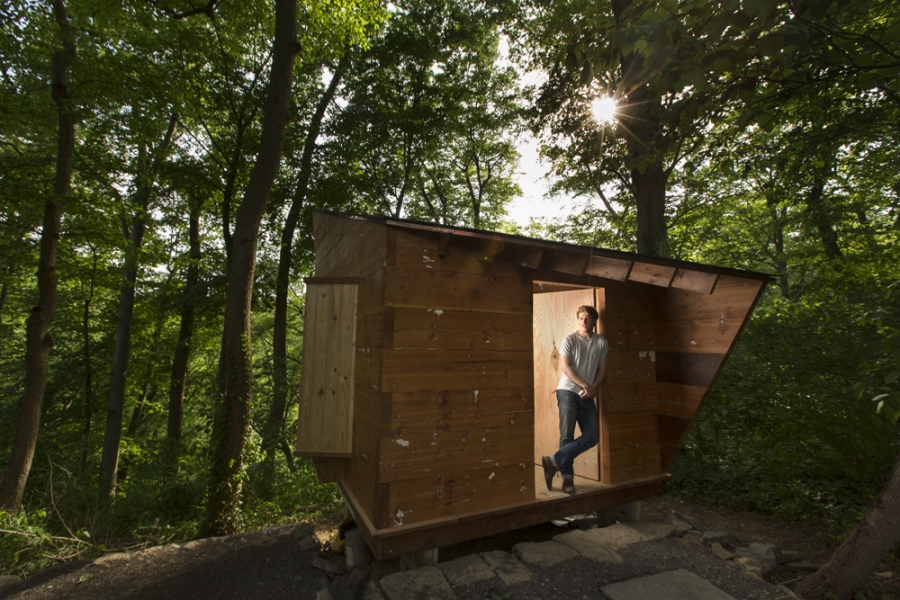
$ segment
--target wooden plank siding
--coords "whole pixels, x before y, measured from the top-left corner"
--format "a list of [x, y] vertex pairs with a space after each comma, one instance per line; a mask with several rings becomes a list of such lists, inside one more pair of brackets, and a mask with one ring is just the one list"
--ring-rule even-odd
[[656, 370], [660, 448], [663, 470], [668, 468], [682, 444], [711, 386], [722, 367], [729, 352], [763, 289], [763, 282], [726, 275], [713, 277], [708, 274], [693, 274], [682, 278], [679, 285], [695, 289], [678, 289], [673, 281], [673, 287], [666, 290], [656, 290], [651, 296], [654, 308], [655, 335], [657, 339]]
[[435, 232], [390, 230], [388, 247], [397, 253], [388, 257], [385, 272], [385, 313], [390, 314], [391, 330], [382, 357], [380, 388], [390, 400], [387, 431], [380, 439], [378, 485], [385, 488], [382, 527], [394, 527], [516, 503], [535, 498], [532, 473], [519, 465], [531, 465], [534, 426], [531, 297], [531, 281], [522, 274], [524, 268], [504, 260], [504, 246], [453, 237], [448, 242]]
[[[617, 287], [598, 291], [603, 297], [601, 317], [605, 334], [610, 344], [606, 382], [601, 391], [601, 438], [600, 447], [602, 483], [617, 484], [660, 474], [661, 466], [658, 424], [658, 402], [656, 386], [656, 338], [654, 328], [654, 305], [644, 289]], [[636, 263], [629, 276], [645, 277], [650, 275]]]

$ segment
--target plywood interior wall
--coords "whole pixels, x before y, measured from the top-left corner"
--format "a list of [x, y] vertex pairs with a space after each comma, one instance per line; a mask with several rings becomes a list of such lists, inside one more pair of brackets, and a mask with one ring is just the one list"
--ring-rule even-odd
[[299, 406], [296, 454], [303, 456], [338, 457], [351, 458], [353, 414], [357, 284], [324, 283], [320, 284], [308, 284], [305, 307], [305, 330]]
[[[534, 365], [535, 397], [535, 441], [534, 464], [541, 465], [541, 457], [554, 454], [559, 449], [559, 413], [555, 393], [561, 372], [561, 361], [559, 349], [565, 336], [577, 329], [576, 309], [583, 305], [595, 306], [599, 313], [603, 308], [597, 306], [594, 288], [534, 294], [533, 361]], [[599, 445], [576, 458], [575, 473], [580, 476], [600, 481]], [[580, 436], [580, 428], [576, 426], [576, 437]], [[597, 331], [602, 334], [602, 320]]]

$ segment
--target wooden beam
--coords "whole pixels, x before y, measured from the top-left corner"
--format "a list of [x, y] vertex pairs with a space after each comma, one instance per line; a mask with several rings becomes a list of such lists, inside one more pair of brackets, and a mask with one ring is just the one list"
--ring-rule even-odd
[[586, 269], [586, 273], [590, 275], [618, 281], [626, 281], [634, 263], [629, 261], [607, 258], [595, 255], [591, 257], [590, 262]]
[[513, 264], [531, 269], [536, 269], [540, 267], [544, 251], [542, 249], [529, 246], [506, 244], [504, 253], [509, 255], [509, 261]]
[[449, 233], [442, 233], [440, 236], [438, 246], [438, 253], [439, 257], [444, 258], [447, 254], [451, 237]]
[[546, 256], [546, 266], [552, 270], [574, 275], [579, 276], [583, 275], [587, 266], [589, 255], [578, 252], [554, 252]]
[[499, 251], [502, 251], [503, 244], [495, 240], [489, 240], [484, 243], [478, 254], [477, 258], [481, 261], [490, 265], [494, 265], [495, 258]]
[[307, 285], [312, 284], [358, 284], [361, 282], [361, 278], [357, 277], [306, 277], [302, 279]]
[[683, 269], [677, 269], [674, 279], [672, 280], [671, 287], [706, 294], [711, 294], [715, 287], [719, 277], [717, 274]]
[[643, 283], [664, 287], [669, 287], [672, 282], [677, 268], [666, 266], [653, 264], [649, 263], [635, 262], [628, 276], [628, 280]]

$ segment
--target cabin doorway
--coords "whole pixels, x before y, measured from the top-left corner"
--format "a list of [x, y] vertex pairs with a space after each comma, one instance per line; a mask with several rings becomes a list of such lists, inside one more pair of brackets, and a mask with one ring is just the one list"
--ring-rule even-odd
[[[590, 305], [596, 308], [601, 317], [596, 328], [597, 333], [603, 334], [604, 288], [562, 286], [558, 284], [535, 282], [535, 292], [533, 300], [533, 329], [535, 418], [534, 435], [535, 464], [540, 465], [542, 456], [554, 454], [559, 446], [559, 421], [555, 390], [559, 381], [561, 370], [559, 348], [564, 337], [576, 329], [577, 321], [576, 311], [579, 306]], [[602, 464], [600, 458], [602, 439], [598, 445], [578, 457], [575, 462], [575, 471], [577, 476], [600, 482]], [[576, 427], [576, 437], [580, 435], [580, 428]]]

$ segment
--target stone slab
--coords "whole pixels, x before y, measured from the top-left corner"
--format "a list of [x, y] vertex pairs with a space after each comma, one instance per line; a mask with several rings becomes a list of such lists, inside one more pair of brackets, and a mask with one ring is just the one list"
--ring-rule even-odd
[[622, 549], [634, 543], [645, 541], [649, 538], [626, 524], [617, 524], [607, 527], [599, 528], [586, 531], [584, 533], [593, 538], [599, 543], [615, 551]]
[[598, 562], [614, 564], [622, 564], [623, 560], [616, 552], [598, 541], [596, 537], [590, 535], [584, 531], [580, 530], [575, 530], [554, 536], [553, 540], [571, 547], [577, 551], [581, 556]]
[[642, 534], [647, 538], [647, 541], [658, 540], [668, 537], [674, 533], [675, 527], [672, 523], [644, 522], [633, 522], [626, 525]]
[[633, 579], [622, 582], [601, 587], [601, 591], [611, 600], [735, 600], [733, 597], [707, 581], [692, 573], [683, 569]]
[[547, 541], [545, 542], [523, 542], [513, 546], [512, 553], [517, 559], [523, 563], [533, 564], [543, 566], [551, 566], [576, 557], [580, 554], [572, 547], [555, 541]]
[[383, 578], [379, 584], [382, 592], [386, 600], [447, 600], [457, 598], [447, 580], [438, 568], [429, 566], [413, 570], [396, 573]]
[[464, 586], [469, 585], [494, 578], [494, 572], [488, 564], [477, 554], [471, 554], [456, 559], [438, 564], [439, 568], [452, 586]]
[[526, 582], [532, 580], [531, 572], [514, 557], [509, 553], [502, 551], [492, 551], [479, 554], [483, 559], [501, 579], [506, 585], [513, 585]]

